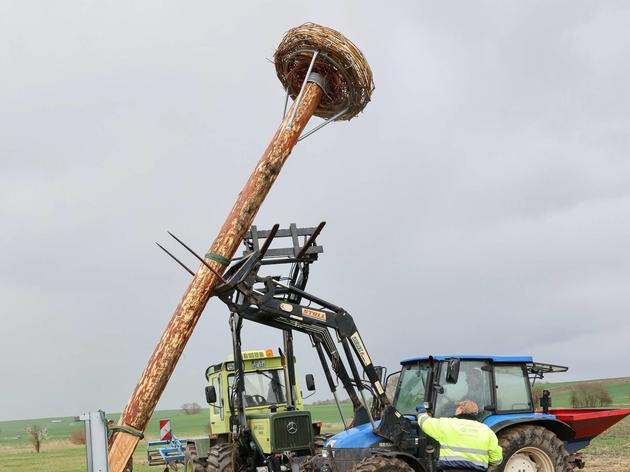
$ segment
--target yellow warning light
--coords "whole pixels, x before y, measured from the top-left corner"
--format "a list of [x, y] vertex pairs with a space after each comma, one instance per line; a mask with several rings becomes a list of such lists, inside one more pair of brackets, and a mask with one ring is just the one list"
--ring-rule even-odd
[[273, 350], [271, 349], [267, 349], [265, 352], [266, 357], [273, 357]]

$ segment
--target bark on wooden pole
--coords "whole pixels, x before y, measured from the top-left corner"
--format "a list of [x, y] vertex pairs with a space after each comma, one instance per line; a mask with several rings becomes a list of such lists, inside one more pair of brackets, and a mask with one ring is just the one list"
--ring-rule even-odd
[[[120, 426], [143, 432], [197, 322], [220, 279], [202, 264], [177, 307], [150, 359], [119, 421]], [[321, 88], [313, 83], [308, 83], [296, 110], [292, 125], [288, 127], [287, 123], [293, 114], [295, 103], [286, 116], [238, 197], [236, 202], [209, 251], [229, 260], [233, 257], [261, 205], [305, 126], [319, 105], [322, 94]], [[139, 441], [139, 437], [125, 432], [117, 432], [114, 437], [109, 453], [110, 472], [123, 472]], [[208, 263], [221, 275], [226, 266], [209, 258]]]

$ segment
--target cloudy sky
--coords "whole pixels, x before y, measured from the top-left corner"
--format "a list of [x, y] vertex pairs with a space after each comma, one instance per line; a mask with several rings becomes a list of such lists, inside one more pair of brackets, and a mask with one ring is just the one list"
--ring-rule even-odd
[[[207, 249], [280, 120], [284, 96], [270, 60], [285, 30], [309, 20], [339, 29], [363, 50], [373, 70], [377, 90], [364, 113], [353, 121], [331, 125], [298, 145], [256, 219], [258, 226], [329, 223], [319, 240], [326, 252], [311, 272], [309, 289], [351, 311], [375, 359], [393, 370], [402, 357], [434, 353], [533, 354], [537, 360], [570, 365], [571, 371], [557, 380], [628, 375], [630, 324], [630, 93], [630, 5], [626, 2], [373, 2], [252, 2], [238, 8], [237, 2], [63, 2], [3, 1], [0, 6], [0, 370], [2, 389], [0, 419], [121, 411], [190, 278], [155, 247], [171, 229], [200, 251]], [[160, 402], [161, 409], [203, 399], [204, 369], [230, 352], [226, 309], [218, 300], [211, 300]], [[300, 336], [297, 351], [300, 375], [313, 371], [322, 390], [326, 384], [306, 337]], [[279, 333], [246, 326], [245, 345], [250, 348], [280, 346]]]

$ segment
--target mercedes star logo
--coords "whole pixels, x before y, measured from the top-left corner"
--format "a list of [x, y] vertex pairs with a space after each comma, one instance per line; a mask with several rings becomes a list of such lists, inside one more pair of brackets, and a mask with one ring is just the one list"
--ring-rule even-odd
[[298, 427], [296, 423], [294, 421], [290, 421], [287, 425], [286, 428], [289, 434], [293, 435], [294, 434], [298, 431]]

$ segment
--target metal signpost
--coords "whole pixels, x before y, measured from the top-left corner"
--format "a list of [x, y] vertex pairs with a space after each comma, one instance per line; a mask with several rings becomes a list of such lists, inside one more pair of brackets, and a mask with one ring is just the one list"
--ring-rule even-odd
[[104, 411], [100, 411], [86, 413], [78, 417], [79, 420], [84, 422], [85, 432], [87, 472], [108, 472], [108, 445], [107, 422]]

